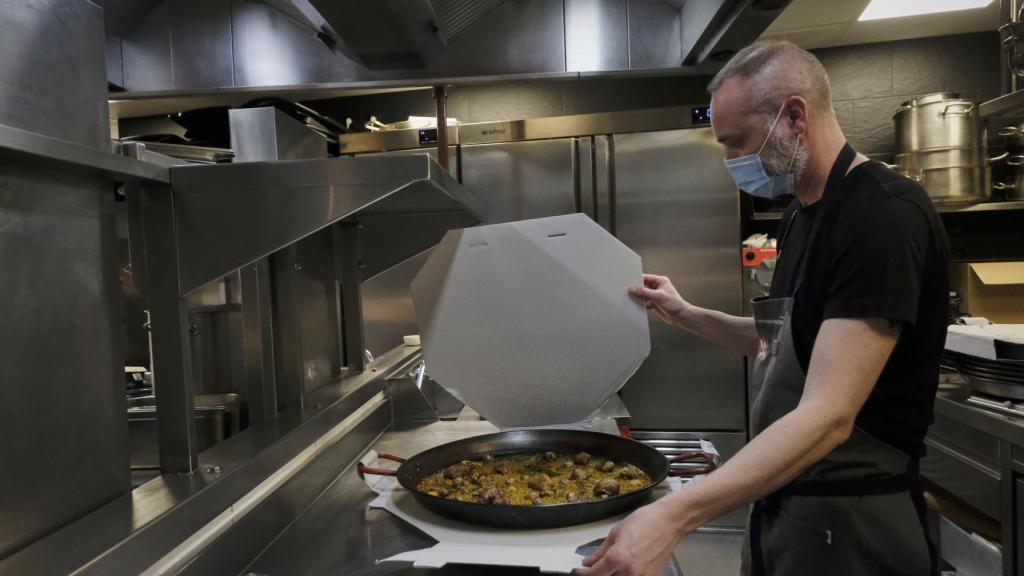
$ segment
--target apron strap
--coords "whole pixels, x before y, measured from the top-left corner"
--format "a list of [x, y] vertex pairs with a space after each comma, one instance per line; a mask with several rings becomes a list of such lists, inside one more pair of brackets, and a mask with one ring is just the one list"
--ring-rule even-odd
[[749, 548], [752, 576], [763, 576], [767, 574], [762, 547], [762, 525], [765, 516], [777, 514], [783, 497], [795, 496], [810, 497], [854, 497], [873, 496], [909, 492], [928, 546], [931, 565], [931, 574], [938, 574], [938, 558], [936, 549], [927, 530], [926, 510], [919, 475], [919, 459], [913, 458], [908, 463], [907, 471], [903, 474], [854, 479], [794, 481], [773, 493], [754, 503], [749, 528]]

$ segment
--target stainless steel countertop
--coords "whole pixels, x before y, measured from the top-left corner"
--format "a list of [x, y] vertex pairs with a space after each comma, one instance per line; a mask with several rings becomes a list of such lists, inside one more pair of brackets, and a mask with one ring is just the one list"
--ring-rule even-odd
[[966, 403], [940, 393], [935, 399], [935, 411], [956, 421], [1016, 445], [1024, 447], [1024, 419], [1002, 414]]
[[[537, 569], [453, 565], [438, 569], [422, 569], [399, 563], [375, 563], [380, 559], [409, 550], [431, 546], [434, 540], [386, 511], [366, 508], [375, 495], [356, 474], [355, 467], [351, 465], [247, 568], [245, 574], [272, 575], [284, 574], [364, 576], [390, 575], [413, 576], [469, 575], [478, 576], [513, 576], [538, 574]], [[375, 451], [411, 455], [438, 445], [468, 437], [498, 431], [492, 424], [477, 419], [439, 422], [413, 429], [386, 432], [371, 446]], [[662, 576], [682, 576], [674, 557]], [[584, 552], [596, 545], [590, 545], [579, 550]]]

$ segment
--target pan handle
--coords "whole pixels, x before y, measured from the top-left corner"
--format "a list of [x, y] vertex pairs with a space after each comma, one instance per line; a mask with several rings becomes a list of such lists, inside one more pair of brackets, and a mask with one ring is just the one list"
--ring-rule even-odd
[[700, 467], [683, 470], [675, 471], [670, 470], [668, 475], [675, 477], [690, 477], [698, 475], [707, 474], [715, 470], [717, 466], [713, 455], [706, 452], [697, 450], [693, 451], [684, 452], [669, 459], [669, 464], [686, 462], [694, 460], [703, 460], [706, 464]]
[[[360, 478], [363, 478], [365, 474], [395, 477], [396, 475], [396, 471], [387, 469], [370, 467], [366, 466], [361, 462], [357, 465], [357, 472]], [[390, 454], [378, 454], [377, 457], [383, 460], [388, 460], [400, 463], [404, 463], [406, 459]]]

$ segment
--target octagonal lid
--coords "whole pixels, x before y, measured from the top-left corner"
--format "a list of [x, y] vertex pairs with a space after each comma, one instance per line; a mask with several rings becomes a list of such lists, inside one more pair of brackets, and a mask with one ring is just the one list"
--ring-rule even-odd
[[422, 339], [427, 372], [433, 379], [499, 428], [571, 423], [586, 419], [637, 370], [650, 351], [648, 320], [643, 304], [629, 296], [627, 288], [642, 281], [641, 258], [585, 215], [576, 214], [448, 231], [410, 286]]

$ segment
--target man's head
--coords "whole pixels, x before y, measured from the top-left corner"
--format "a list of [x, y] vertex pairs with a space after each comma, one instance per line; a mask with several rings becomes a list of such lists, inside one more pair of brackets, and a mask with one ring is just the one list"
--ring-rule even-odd
[[755, 43], [738, 52], [713, 78], [708, 88], [712, 96], [712, 125], [717, 138], [724, 146], [727, 159], [759, 153], [768, 175], [781, 175], [791, 170], [799, 186], [809, 159], [808, 139], [818, 129], [838, 129], [832, 108], [828, 76], [819, 61], [807, 51], [787, 41], [765, 41]]

